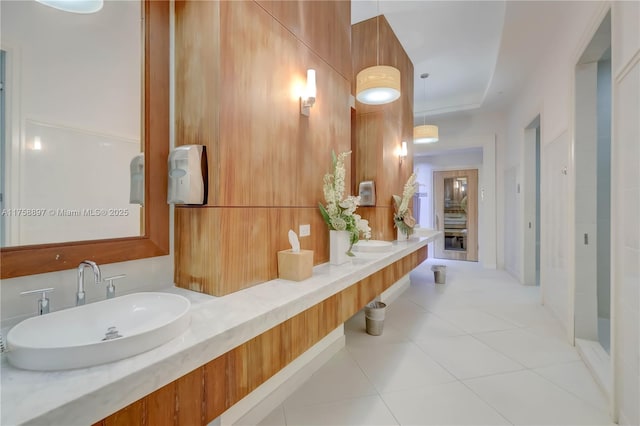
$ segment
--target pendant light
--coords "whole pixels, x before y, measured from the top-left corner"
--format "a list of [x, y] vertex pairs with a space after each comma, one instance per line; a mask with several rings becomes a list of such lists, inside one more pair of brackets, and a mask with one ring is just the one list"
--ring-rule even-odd
[[356, 81], [356, 99], [362, 103], [372, 105], [377, 105], [389, 103], [398, 99], [401, 94], [401, 75], [399, 70], [395, 67], [384, 65], [380, 65], [379, 50], [379, 22], [380, 18], [378, 1], [378, 15], [376, 19], [376, 66], [369, 67], [362, 70], [357, 74]]
[[103, 6], [103, 0], [36, 0], [37, 2], [50, 7], [67, 12], [82, 14], [89, 14], [97, 12], [101, 10]]
[[[439, 138], [439, 134], [438, 127], [434, 125], [426, 125], [426, 115], [423, 118], [423, 125], [421, 125], [414, 127], [414, 144], [433, 143], [438, 142]], [[424, 73], [419, 76], [425, 81], [424, 85], [425, 89], [425, 96], [426, 94], [426, 80], [429, 76], [429, 73]]]

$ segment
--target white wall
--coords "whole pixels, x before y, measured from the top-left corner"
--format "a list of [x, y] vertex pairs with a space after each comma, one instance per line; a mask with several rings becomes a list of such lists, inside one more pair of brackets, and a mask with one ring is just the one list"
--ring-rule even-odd
[[[640, 2], [566, 2], [572, 10], [573, 19], [565, 23], [564, 32], [549, 49], [548, 54], [532, 72], [521, 93], [510, 107], [507, 119], [508, 133], [504, 166], [498, 176], [515, 166], [522, 170], [524, 130], [537, 114], [541, 116], [542, 183], [541, 284], [545, 302], [562, 322], [571, 340], [573, 336], [574, 256], [574, 243], [579, 236], [574, 227], [575, 208], [574, 197], [575, 180], [572, 157], [574, 147], [573, 106], [574, 69], [579, 57], [611, 5], [613, 34], [612, 57], [614, 82], [613, 87], [612, 194], [612, 250], [613, 350], [615, 381], [614, 386], [615, 412], [622, 424], [640, 424], [640, 376], [640, 298], [638, 289], [640, 281], [640, 209], [640, 43]], [[566, 166], [567, 174], [562, 173]]]
[[471, 149], [460, 151], [449, 151], [434, 155], [422, 156], [414, 157], [414, 167], [418, 172], [417, 179], [419, 183], [421, 192], [426, 192], [427, 196], [422, 203], [418, 220], [421, 227], [435, 228], [434, 215], [433, 180], [433, 172], [437, 171], [478, 168], [479, 172], [479, 188], [482, 187], [482, 167], [483, 161], [482, 150], [478, 148], [471, 148]]
[[[434, 213], [435, 207], [433, 179], [433, 171], [472, 169], [478, 169], [478, 198], [479, 202], [478, 216], [479, 230], [478, 228], [479, 260], [485, 267], [496, 268], [492, 258], [487, 262], [485, 254], [482, 249], [493, 236], [487, 235], [485, 222], [496, 219], [487, 217], [487, 206], [481, 198], [481, 188], [486, 188], [486, 173], [483, 166], [483, 152], [481, 148], [471, 148], [463, 150], [448, 151], [434, 155], [414, 157], [414, 168], [418, 170], [418, 180], [421, 192], [427, 192], [428, 196], [422, 199], [419, 221], [420, 227], [435, 228]], [[435, 243], [430, 243], [429, 251], [435, 253]]]
[[[490, 268], [502, 268], [504, 264], [503, 227], [497, 225], [502, 223], [503, 202], [502, 183], [502, 175], [497, 175], [496, 171], [502, 168], [506, 130], [504, 114], [476, 110], [468, 112], [429, 117], [429, 124], [439, 125], [439, 142], [432, 144], [415, 144], [414, 167], [419, 168], [426, 162], [421, 159], [421, 155], [438, 156], [445, 154], [443, 168], [450, 168], [463, 165], [465, 161], [472, 161], [459, 154], [470, 148], [482, 149], [482, 183], [479, 183], [479, 191], [484, 194], [484, 199], [479, 197], [479, 230], [479, 256], [483, 266]], [[432, 178], [419, 177], [420, 182], [427, 183]], [[428, 191], [430, 195], [433, 190], [430, 184]], [[455, 164], [457, 155], [459, 164]], [[426, 169], [419, 174], [427, 173]]]
[[613, 36], [612, 55], [613, 93], [612, 182], [612, 232], [611, 253], [613, 317], [613, 350], [615, 380], [614, 393], [620, 424], [631, 425], [640, 425], [640, 213], [640, 24], [640, 2], [614, 2], [612, 9]]
[[518, 211], [518, 184], [519, 167], [513, 166], [505, 170], [503, 174], [504, 220], [503, 224], [504, 234], [503, 247], [504, 245], [504, 269], [517, 278], [520, 270], [519, 262], [520, 258], [518, 255], [520, 238], [517, 238], [518, 223], [520, 222], [520, 217], [516, 214]]

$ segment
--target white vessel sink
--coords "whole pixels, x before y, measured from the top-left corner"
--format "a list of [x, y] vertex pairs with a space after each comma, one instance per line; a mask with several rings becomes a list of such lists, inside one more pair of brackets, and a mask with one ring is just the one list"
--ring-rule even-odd
[[361, 240], [354, 244], [353, 249], [357, 251], [364, 252], [384, 252], [392, 250], [392, 243], [387, 241], [377, 240]]
[[[7, 336], [9, 362], [16, 367], [31, 370], [59, 370], [88, 367], [123, 359], [146, 351], [165, 343], [181, 334], [190, 324], [190, 301], [183, 296], [167, 293], [144, 292], [131, 294], [35, 317], [23, 321], [10, 330]], [[111, 326], [118, 332], [110, 334], [111, 339], [104, 340]]]

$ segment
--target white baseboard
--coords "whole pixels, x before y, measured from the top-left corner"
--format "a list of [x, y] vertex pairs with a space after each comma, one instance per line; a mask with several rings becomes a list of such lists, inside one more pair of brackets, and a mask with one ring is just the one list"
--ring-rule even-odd
[[577, 350], [582, 359], [606, 397], [610, 400], [612, 390], [611, 359], [609, 355], [598, 342], [576, 338], [575, 341]]
[[226, 411], [218, 418], [213, 421], [208, 425], [215, 425], [228, 426], [236, 424], [243, 425], [256, 425], [282, 403], [332, 357], [345, 346], [344, 326], [341, 325], [333, 331], [245, 397]]

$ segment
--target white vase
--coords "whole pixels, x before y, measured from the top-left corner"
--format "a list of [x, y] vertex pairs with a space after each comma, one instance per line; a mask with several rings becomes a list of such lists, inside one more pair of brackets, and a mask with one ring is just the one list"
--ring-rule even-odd
[[350, 233], [347, 231], [340, 231], [330, 230], [330, 265], [340, 265], [345, 263], [349, 261], [351, 257], [346, 253], [350, 248]]
[[400, 242], [406, 242], [410, 239], [410, 235], [403, 233], [399, 227], [397, 229], [397, 241]]

